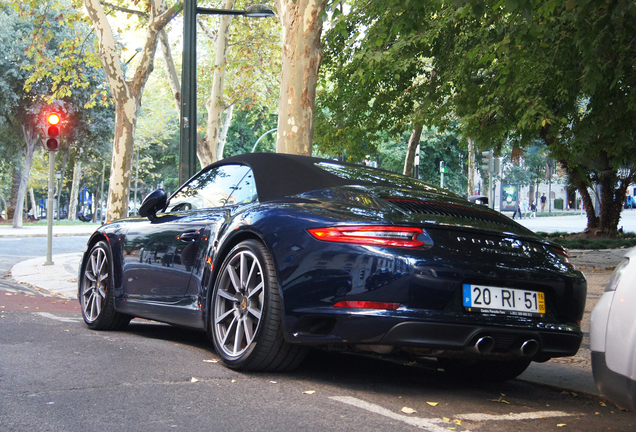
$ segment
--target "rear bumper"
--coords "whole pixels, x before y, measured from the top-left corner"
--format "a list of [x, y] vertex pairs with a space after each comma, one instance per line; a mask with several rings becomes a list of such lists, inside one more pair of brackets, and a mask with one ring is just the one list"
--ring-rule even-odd
[[396, 347], [409, 351], [435, 350], [464, 352], [470, 350], [480, 338], [489, 337], [494, 340], [493, 355], [515, 353], [525, 341], [534, 340], [538, 343], [538, 350], [532, 358], [541, 359], [576, 355], [582, 340], [582, 332], [578, 326], [525, 322], [517, 326], [506, 323], [489, 323], [434, 322], [419, 320], [406, 320], [402, 318], [387, 316], [380, 312], [361, 312], [348, 314], [305, 314], [294, 323], [292, 333], [289, 338], [289, 342], [317, 345], [338, 345], [345, 344], [380, 345]]
[[636, 381], [610, 370], [606, 362], [605, 353], [592, 351], [591, 355], [593, 375], [597, 386], [602, 393], [619, 406], [629, 409], [631, 411], [636, 411]]

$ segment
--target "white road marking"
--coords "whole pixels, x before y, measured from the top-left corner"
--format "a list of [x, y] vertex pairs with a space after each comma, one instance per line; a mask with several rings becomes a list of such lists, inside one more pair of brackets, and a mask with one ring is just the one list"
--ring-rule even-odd
[[490, 421], [513, 420], [532, 420], [555, 417], [560, 417], [577, 416], [583, 414], [572, 414], [559, 411], [537, 411], [539, 412], [513, 413], [502, 415], [492, 415], [480, 413], [466, 414], [455, 415], [453, 418], [470, 421]]
[[[330, 399], [348, 404], [392, 419], [401, 421], [424, 430], [431, 432], [448, 432], [447, 426], [451, 424], [440, 419], [434, 418], [428, 418], [428, 419], [402, 415], [380, 406], [363, 401], [353, 397], [339, 396], [335, 396]], [[477, 413], [454, 415], [451, 418], [475, 422], [494, 421], [532, 420], [556, 417], [565, 417], [583, 415], [581, 414], [574, 414], [558, 411], [537, 411], [539, 412], [513, 413], [501, 415], [494, 415]], [[439, 425], [441, 422], [444, 426]]]
[[363, 401], [356, 398], [343, 396], [343, 397], [334, 396], [336, 397], [330, 397], [330, 399], [348, 404], [386, 417], [404, 422], [408, 424], [430, 432], [448, 432], [447, 427], [438, 426], [438, 423], [444, 423], [447, 425], [449, 424], [440, 419], [426, 419], [415, 417], [400, 415], [380, 406]]
[[80, 318], [74, 318], [60, 317], [50, 313], [44, 312], [39, 312], [35, 314], [37, 314], [44, 317], [62, 322], [69, 323], [76, 323], [82, 321], [82, 319]]

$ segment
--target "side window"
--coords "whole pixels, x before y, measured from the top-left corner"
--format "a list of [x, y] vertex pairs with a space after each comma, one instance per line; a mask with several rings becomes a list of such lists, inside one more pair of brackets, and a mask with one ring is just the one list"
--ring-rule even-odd
[[226, 203], [226, 205], [241, 204], [253, 202], [257, 200], [257, 192], [254, 180], [252, 171], [249, 170], [234, 190], [229, 198]]
[[[171, 199], [167, 211], [180, 211], [219, 207], [252, 201], [256, 197], [256, 190], [254, 185], [252, 172], [249, 167], [241, 165], [227, 165], [208, 170], [192, 180]], [[241, 181], [249, 176], [251, 180], [247, 182]], [[251, 193], [254, 198], [249, 200], [247, 196]]]

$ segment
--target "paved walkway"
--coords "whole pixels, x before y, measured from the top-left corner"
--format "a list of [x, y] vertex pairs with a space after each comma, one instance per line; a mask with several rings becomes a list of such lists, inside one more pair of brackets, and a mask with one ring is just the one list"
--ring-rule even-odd
[[46, 258], [44, 257], [27, 260], [14, 265], [11, 271], [12, 278], [20, 283], [25, 283], [31, 285], [37, 290], [42, 293], [72, 299], [77, 299], [77, 279], [82, 252], [54, 255], [52, 256], [53, 265], [45, 265]]
[[[566, 232], [571, 233], [584, 231], [587, 226], [587, 218], [584, 212], [583, 214], [566, 216], [542, 217], [532, 218], [516, 219], [517, 222], [535, 232], [545, 232], [549, 233], [558, 232]], [[636, 210], [624, 210], [621, 215], [621, 219], [618, 226], [623, 228], [624, 232], [636, 232]], [[506, 216], [513, 216], [507, 211]]]
[[[6, 237], [17, 238], [40, 237], [47, 237], [47, 225], [33, 225], [26, 222], [23, 227], [15, 230], [11, 225], [0, 225], [0, 238]], [[91, 223], [83, 223], [85, 224], [71, 225], [54, 225], [52, 232], [54, 237], [69, 236], [87, 236], [92, 234], [100, 225]]]

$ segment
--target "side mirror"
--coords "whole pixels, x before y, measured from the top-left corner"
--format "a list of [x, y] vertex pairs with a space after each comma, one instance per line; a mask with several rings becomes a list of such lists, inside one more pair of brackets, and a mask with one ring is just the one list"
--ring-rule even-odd
[[156, 218], [156, 213], [164, 209], [167, 203], [167, 195], [164, 189], [157, 189], [145, 197], [139, 209], [139, 215], [143, 217], [147, 217], [151, 221]]

